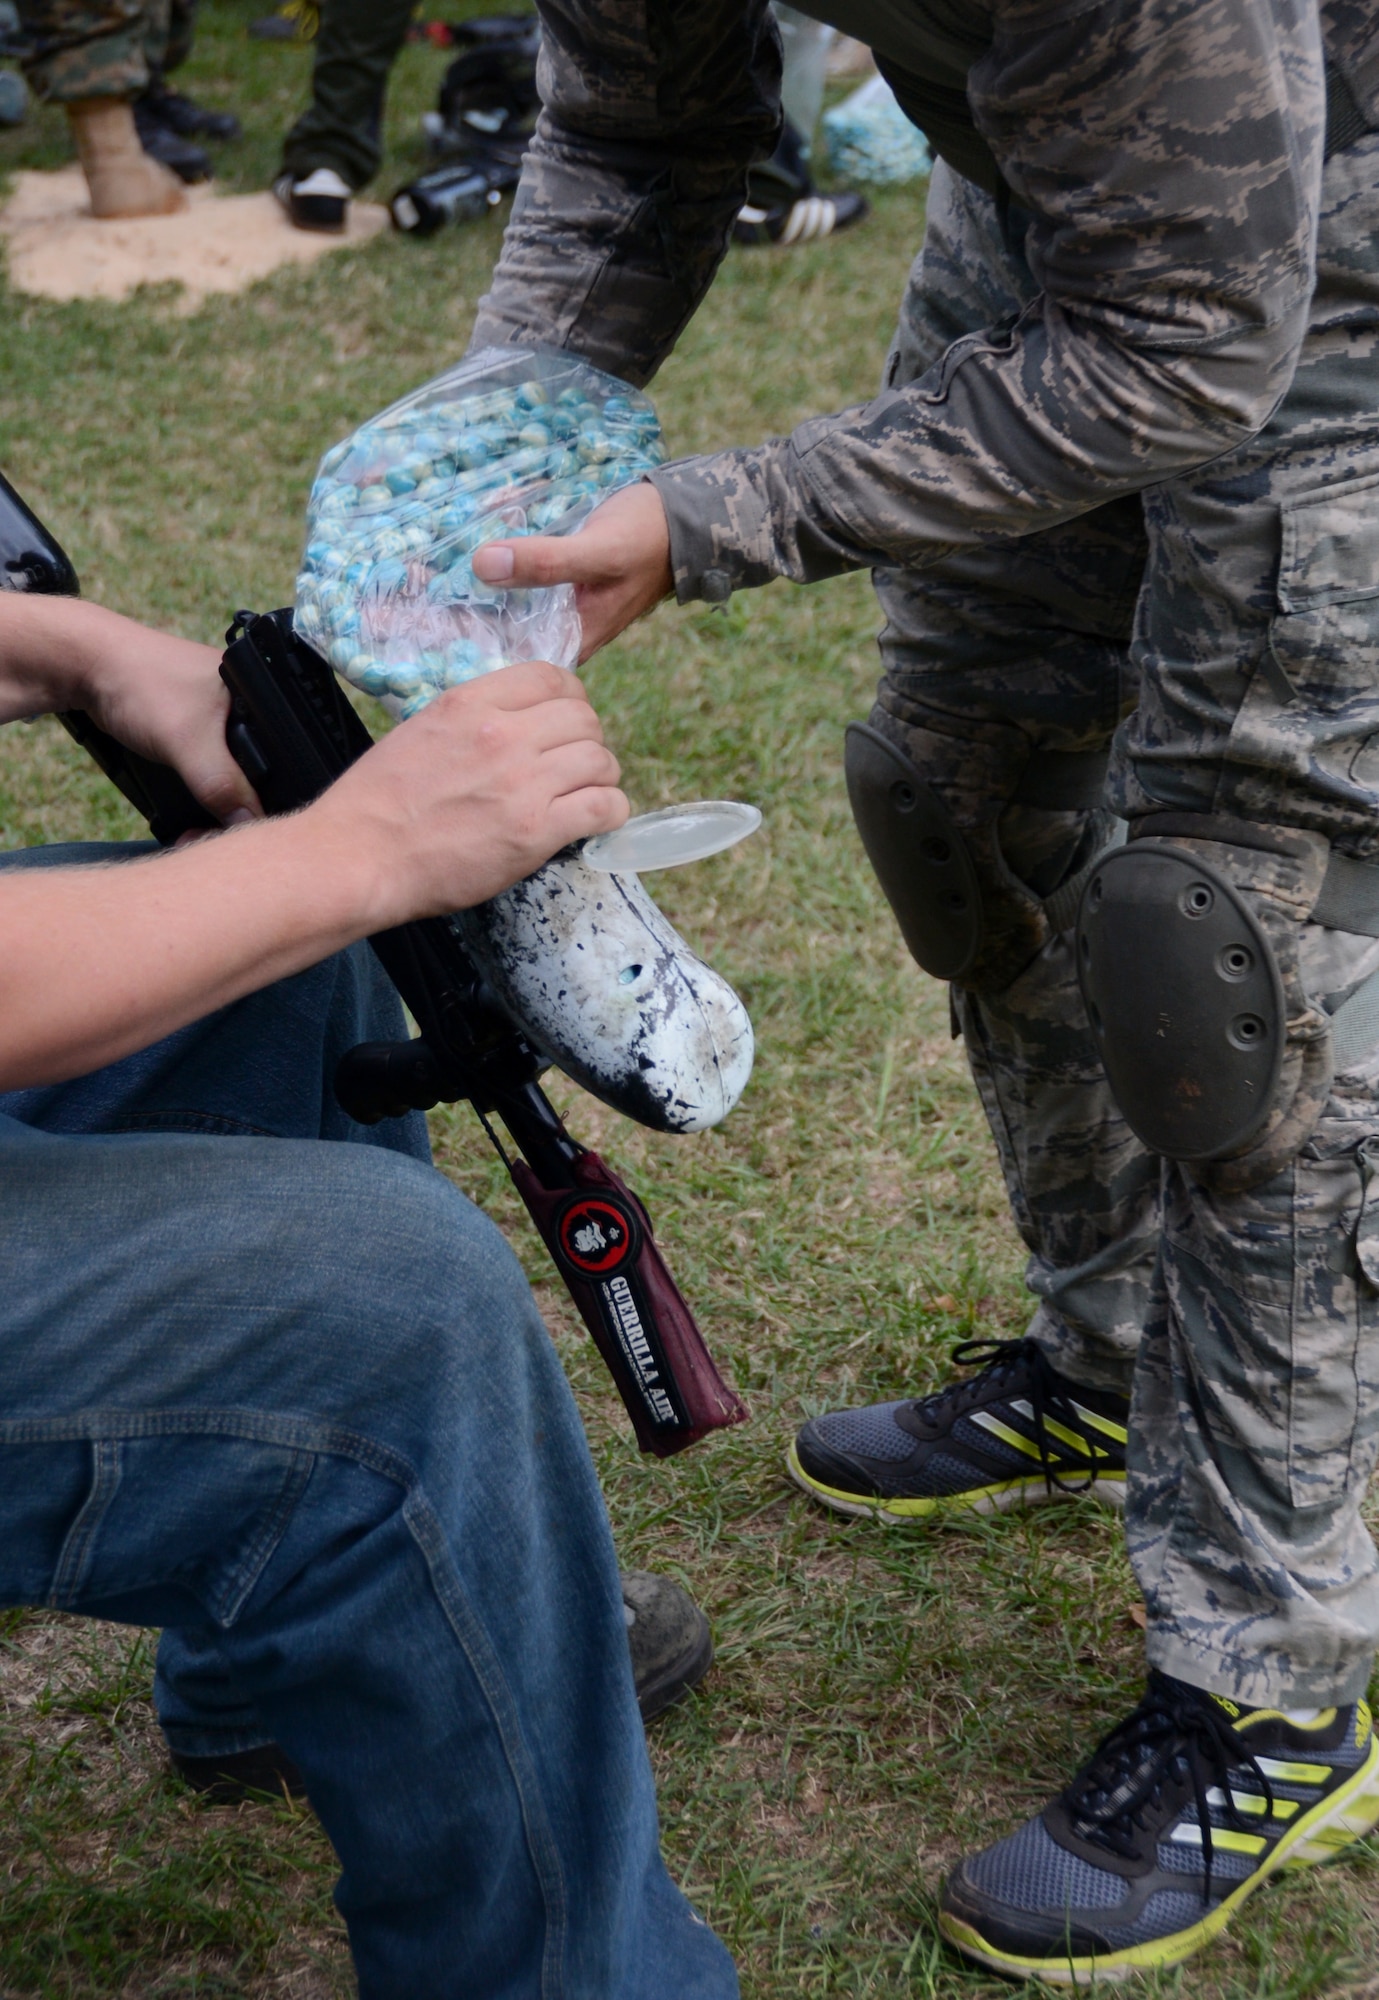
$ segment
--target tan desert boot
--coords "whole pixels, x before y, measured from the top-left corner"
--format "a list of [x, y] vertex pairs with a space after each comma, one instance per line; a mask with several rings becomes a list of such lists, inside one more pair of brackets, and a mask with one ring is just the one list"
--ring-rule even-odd
[[139, 139], [129, 101], [113, 98], [93, 98], [67, 104], [66, 109], [90, 195], [93, 216], [104, 219], [121, 219], [170, 214], [185, 208], [188, 199], [182, 184], [174, 173], [144, 152]]

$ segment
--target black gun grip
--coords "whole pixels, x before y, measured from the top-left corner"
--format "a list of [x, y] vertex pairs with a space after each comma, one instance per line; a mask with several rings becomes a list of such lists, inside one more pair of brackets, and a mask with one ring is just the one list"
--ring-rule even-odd
[[184, 833], [216, 829], [221, 823], [197, 801], [176, 771], [130, 750], [98, 727], [84, 711], [61, 711], [57, 718], [148, 823], [153, 836], [163, 847], [171, 847]]
[[363, 1043], [346, 1052], [337, 1067], [334, 1080], [335, 1097], [347, 1116], [359, 1123], [368, 1125], [415, 1110], [429, 1110], [443, 1099], [444, 1083], [433, 1055], [424, 1040], [414, 1039], [408, 1041]]
[[257, 793], [262, 797], [261, 788], [268, 788], [271, 774], [268, 762], [248, 724], [242, 717], [232, 711], [226, 730], [227, 746], [238, 765]]

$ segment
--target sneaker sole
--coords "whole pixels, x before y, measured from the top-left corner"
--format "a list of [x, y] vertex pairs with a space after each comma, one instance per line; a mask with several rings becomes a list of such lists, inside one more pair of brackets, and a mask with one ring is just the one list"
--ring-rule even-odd
[[[806, 1472], [793, 1441], [786, 1455], [786, 1469], [793, 1482], [814, 1499], [838, 1513], [856, 1517], [870, 1517], [889, 1525], [928, 1520], [937, 1516], [966, 1514], [988, 1515], [1060, 1499], [1081, 1497], [1055, 1487], [1051, 1492], [1043, 1477], [996, 1483], [951, 1496], [902, 1498], [865, 1497], [830, 1487]], [[1125, 1473], [1101, 1473], [1086, 1491], [1088, 1497], [1113, 1511], [1122, 1511], [1125, 1504]]]
[[1098, 1982], [1118, 1985], [1141, 1972], [1174, 1965], [1194, 1954], [1224, 1930], [1249, 1895], [1276, 1873], [1295, 1870], [1328, 1861], [1379, 1825], [1379, 1738], [1373, 1739], [1368, 1758], [1348, 1784], [1322, 1801], [1280, 1841], [1263, 1865], [1198, 1924], [1153, 1941], [1095, 1958], [1055, 1960], [1018, 1956], [988, 1944], [975, 1927], [942, 1910], [937, 1923], [943, 1936], [969, 1957], [1003, 1973], [1051, 1984], [1086, 1987]]
[[[313, 209], [306, 205], [314, 198], [292, 197], [287, 210], [289, 220], [295, 228], [308, 233], [339, 235], [346, 234], [348, 227], [348, 202], [331, 203], [331, 213]], [[332, 212], [338, 207], [339, 213]]]

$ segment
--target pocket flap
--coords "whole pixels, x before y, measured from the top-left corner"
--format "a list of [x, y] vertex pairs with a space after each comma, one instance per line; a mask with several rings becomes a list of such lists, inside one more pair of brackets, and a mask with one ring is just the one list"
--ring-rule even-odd
[[1281, 510], [1282, 535], [1277, 601], [1281, 613], [1296, 613], [1347, 600], [1379, 595], [1379, 476], [1362, 480], [1348, 482], [1294, 503], [1285, 503]]

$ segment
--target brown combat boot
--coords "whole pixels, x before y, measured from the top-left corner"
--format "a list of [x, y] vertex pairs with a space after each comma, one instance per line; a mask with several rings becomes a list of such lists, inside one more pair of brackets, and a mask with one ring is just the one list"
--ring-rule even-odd
[[67, 113], [91, 199], [92, 214], [101, 219], [126, 219], [175, 213], [185, 207], [187, 198], [178, 177], [144, 152], [139, 139], [130, 102], [113, 98], [93, 98], [67, 104]]

